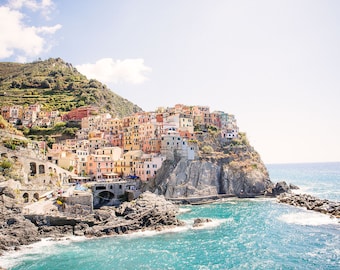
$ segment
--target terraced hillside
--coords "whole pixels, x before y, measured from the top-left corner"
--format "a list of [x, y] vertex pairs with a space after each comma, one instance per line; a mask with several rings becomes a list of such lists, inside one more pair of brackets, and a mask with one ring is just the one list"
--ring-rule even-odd
[[141, 108], [113, 92], [97, 80], [89, 80], [75, 69], [71, 64], [64, 62], [61, 58], [53, 59], [51, 58], [47, 60], [24, 64], [4, 62], [0, 62], [0, 106], [9, 105], [28, 105], [38, 103], [42, 104], [44, 109], [51, 110], [69, 111], [75, 108], [87, 105], [93, 105], [99, 107], [102, 112], [109, 112], [114, 116], [122, 117], [142, 110]]

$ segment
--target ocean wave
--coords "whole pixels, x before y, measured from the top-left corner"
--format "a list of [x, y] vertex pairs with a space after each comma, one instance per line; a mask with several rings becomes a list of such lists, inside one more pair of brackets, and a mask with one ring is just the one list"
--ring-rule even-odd
[[19, 264], [24, 260], [28, 258], [24, 256], [29, 254], [31, 258], [35, 258], [39, 259], [43, 256], [47, 256], [58, 252], [58, 248], [55, 244], [64, 245], [68, 245], [73, 242], [83, 241], [88, 238], [78, 236], [67, 237], [58, 239], [50, 238], [44, 238], [40, 241], [29, 245], [20, 246], [20, 250], [13, 250], [4, 252], [1, 258], [1, 267], [8, 269], [15, 266]]
[[187, 221], [187, 224], [194, 230], [196, 230], [209, 229], [218, 227], [223, 224], [227, 222], [232, 222], [233, 220], [233, 218], [227, 218], [225, 219], [211, 219], [211, 221], [205, 222], [203, 223], [199, 226], [194, 227], [194, 219]]
[[190, 208], [179, 208], [179, 214], [182, 214], [187, 213], [192, 211], [192, 209]]
[[278, 219], [286, 223], [291, 224], [302, 225], [317, 226], [324, 225], [339, 224], [337, 219], [324, 214], [310, 211], [305, 210], [307, 211], [303, 211], [296, 213], [294, 213], [284, 214], [278, 217]]
[[147, 230], [142, 230], [134, 232], [128, 234], [109, 236], [110, 237], [125, 237], [132, 238], [147, 237], [151, 237], [156, 235], [172, 233], [179, 233], [187, 231], [190, 229], [190, 226], [186, 225], [175, 227], [159, 230], [151, 230], [153, 229]]

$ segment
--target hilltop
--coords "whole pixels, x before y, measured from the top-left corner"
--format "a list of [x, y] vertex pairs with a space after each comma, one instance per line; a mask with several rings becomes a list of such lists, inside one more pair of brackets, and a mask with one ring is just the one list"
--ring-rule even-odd
[[70, 64], [65, 62], [59, 58], [55, 59], [51, 58], [44, 61], [38, 61], [26, 64], [6, 62], [0, 62], [0, 107], [6, 105], [21, 105], [26, 106], [38, 103], [43, 105], [44, 110], [58, 110], [62, 112], [66, 112], [79, 107], [87, 105], [91, 105], [99, 107], [101, 112], [108, 112], [115, 116], [121, 117], [133, 114], [142, 110], [141, 108], [113, 92], [103, 84], [96, 80], [88, 79], [80, 73]]

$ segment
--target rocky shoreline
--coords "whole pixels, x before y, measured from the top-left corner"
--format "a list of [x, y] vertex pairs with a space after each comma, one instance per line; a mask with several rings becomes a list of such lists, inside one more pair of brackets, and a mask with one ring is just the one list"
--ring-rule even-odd
[[316, 197], [306, 194], [301, 194], [287, 193], [288, 192], [280, 194], [277, 198], [278, 202], [298, 207], [303, 207], [307, 209], [325, 214], [327, 214], [333, 217], [340, 219], [340, 202], [331, 201], [324, 199], [320, 199]]
[[[127, 234], [140, 231], [149, 230], [153, 230], [160, 231], [165, 229], [169, 229], [184, 225], [184, 223], [176, 218], [179, 211], [179, 202], [174, 202], [164, 199], [166, 198], [147, 191], [141, 194], [137, 199], [130, 202], [124, 202], [118, 207], [104, 207], [94, 210], [92, 214], [84, 215], [71, 215], [60, 212], [52, 215], [41, 215], [35, 214], [31, 215], [23, 214], [21, 206], [16, 203], [14, 193], [9, 189], [5, 188], [0, 191], [0, 257], [4, 251], [20, 250], [20, 246], [32, 244], [39, 241], [44, 238], [49, 238], [56, 240], [67, 237], [76, 236], [81, 236], [89, 238]], [[339, 219], [340, 217], [340, 203], [321, 199], [305, 194], [297, 194], [291, 193], [290, 189], [285, 182], [280, 182], [275, 187], [275, 192], [271, 192], [270, 197], [274, 197], [277, 193], [284, 192], [277, 195], [278, 202], [300, 207], [326, 214]], [[190, 201], [190, 204], [198, 204], [209, 203], [222, 198], [209, 198], [203, 197], [200, 201], [197, 196], [194, 201]], [[198, 218], [194, 221], [194, 226], [202, 226], [203, 223], [212, 221]]]
[[19, 250], [21, 245], [28, 245], [39, 241], [44, 238], [60, 239], [61, 238], [74, 236], [97, 237], [124, 234], [145, 230], [156, 230], [158, 231], [184, 225], [185, 224], [176, 218], [179, 208], [161, 196], [146, 192], [139, 196], [136, 200], [129, 202], [125, 202], [118, 207], [104, 207], [94, 211], [91, 215], [79, 216], [64, 215], [60, 213], [57, 215], [24, 215], [19, 207], [15, 204], [14, 198], [10, 192], [3, 192], [0, 196], [0, 206], [1, 210], [0, 219], [0, 256], [4, 251]]

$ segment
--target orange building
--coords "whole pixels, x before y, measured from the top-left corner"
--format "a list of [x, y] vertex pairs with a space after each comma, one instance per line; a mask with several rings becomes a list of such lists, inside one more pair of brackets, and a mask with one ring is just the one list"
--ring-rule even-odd
[[70, 121], [68, 120], [80, 121], [83, 119], [81, 118], [92, 116], [90, 115], [97, 114], [98, 112], [98, 108], [91, 106], [84, 106], [86, 107], [82, 107], [71, 110], [70, 112], [62, 116], [63, 121]]

